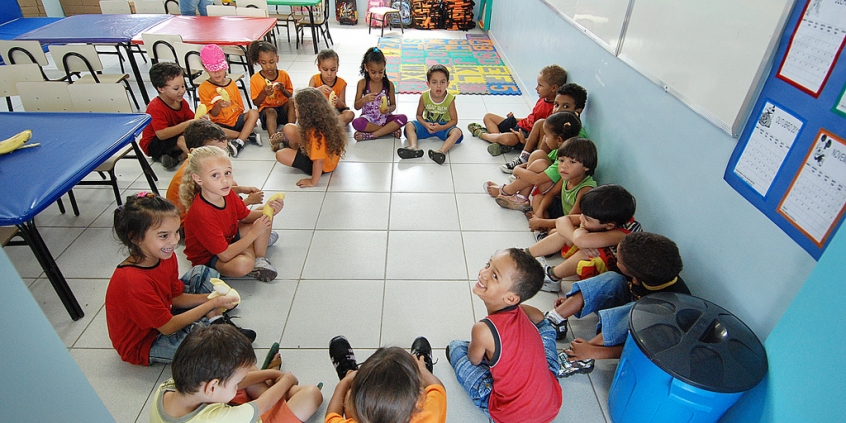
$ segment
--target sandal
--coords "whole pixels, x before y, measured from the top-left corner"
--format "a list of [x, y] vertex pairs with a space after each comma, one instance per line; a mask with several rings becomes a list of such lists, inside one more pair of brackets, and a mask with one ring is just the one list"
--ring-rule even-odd
[[509, 146], [496, 143], [491, 143], [487, 148], [487, 150], [491, 156], [498, 156], [505, 153], [511, 152], [514, 148], [513, 146]]
[[[278, 342], [272, 343], [272, 345], [266, 356], [262, 366], [259, 370], [264, 370], [268, 368], [276, 361], [275, 357], [279, 350], [279, 346]], [[278, 360], [279, 364], [281, 364], [281, 356]]]
[[276, 152], [277, 151], [283, 148], [289, 148], [289, 145], [282, 132], [278, 132], [274, 134], [269, 138], [272, 151]]
[[502, 187], [498, 185], [491, 181], [488, 181], [483, 184], [483, 188], [486, 193], [495, 198], [500, 195], [505, 195], [503, 191], [502, 192]]
[[400, 147], [397, 151], [398, 156], [403, 159], [407, 159], [418, 158], [422, 157], [424, 153], [423, 150], [406, 147]]
[[436, 162], [436, 163], [440, 165], [444, 163], [445, 161], [445, 154], [442, 152], [433, 150], [429, 150], [428, 153], [429, 158]]
[[473, 136], [478, 138], [483, 133], [487, 133], [488, 131], [481, 125], [477, 123], [471, 123], [467, 126], [469, 131]]
[[595, 363], [595, 359], [579, 360], [575, 360], [571, 361], [565, 351], [563, 350], [558, 354], [561, 366], [558, 372], [558, 377], [561, 378], [568, 377], [572, 375], [580, 373], [587, 374], [593, 371]]
[[500, 194], [502, 195], [497, 196], [495, 201], [501, 207], [513, 210], [525, 211], [527, 207], [531, 210], [531, 205], [526, 197], [520, 194], [509, 195], [505, 194]]
[[354, 134], [354, 139], [358, 141], [371, 140], [375, 139], [374, 138], [373, 134], [371, 133], [356, 131]]
[[394, 138], [400, 139], [402, 135], [402, 129], [396, 129], [392, 134]]

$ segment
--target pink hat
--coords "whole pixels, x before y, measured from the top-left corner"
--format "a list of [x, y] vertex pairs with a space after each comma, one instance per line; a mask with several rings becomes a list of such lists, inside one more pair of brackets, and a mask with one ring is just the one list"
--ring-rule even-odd
[[223, 50], [218, 45], [210, 44], [203, 47], [200, 52], [201, 61], [206, 69], [211, 72], [229, 69]]

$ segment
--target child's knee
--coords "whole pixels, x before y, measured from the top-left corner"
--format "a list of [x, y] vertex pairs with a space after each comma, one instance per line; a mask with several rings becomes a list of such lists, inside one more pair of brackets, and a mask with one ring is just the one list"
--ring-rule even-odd
[[266, 119], [268, 120], [272, 119], [275, 120], [278, 118], [278, 114], [276, 110], [274, 108], [270, 107], [264, 110], [264, 114]]

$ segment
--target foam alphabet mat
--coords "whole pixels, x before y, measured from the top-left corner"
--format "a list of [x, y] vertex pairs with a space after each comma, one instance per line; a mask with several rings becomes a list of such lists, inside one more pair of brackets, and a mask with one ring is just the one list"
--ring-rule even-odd
[[450, 83], [448, 90], [456, 94], [473, 95], [521, 95], [520, 88], [505, 65], [488, 36], [481, 34], [466, 34], [466, 39], [445, 39], [379, 38], [378, 47], [382, 50], [387, 59], [386, 71], [389, 78], [398, 88], [398, 93], [409, 94], [420, 93], [426, 90], [426, 71], [431, 65], [442, 64], [450, 70]]

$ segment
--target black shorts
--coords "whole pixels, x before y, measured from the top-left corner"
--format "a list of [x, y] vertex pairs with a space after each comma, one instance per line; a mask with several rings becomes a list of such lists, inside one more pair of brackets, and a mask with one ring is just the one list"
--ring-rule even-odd
[[522, 128], [517, 125], [517, 119], [513, 116], [511, 116], [506, 118], [498, 124], [498, 129], [500, 133], [510, 133], [512, 129], [516, 129], [521, 131], [523, 133], [524, 137], [528, 137], [529, 132]]
[[313, 166], [313, 161], [298, 148], [293, 162], [291, 166], [301, 170], [307, 174], [312, 176]]
[[177, 146], [177, 142], [179, 135], [165, 140], [161, 140], [156, 137], [153, 138], [148, 146], [148, 150], [150, 157], [152, 157], [154, 161], [158, 161], [163, 155], [167, 154], [174, 157], [178, 157], [182, 152]]
[[234, 126], [230, 126], [222, 124], [218, 124], [218, 126], [238, 132], [239, 132], [244, 129], [243, 128], [245, 123], [245, 114], [241, 114], [238, 118], [235, 125]]
[[[277, 112], [277, 126], [282, 126], [288, 123], [287, 119], [288, 111], [288, 102], [287, 104], [277, 107], [272, 107]], [[267, 122], [266, 111], [271, 108], [271, 107], [267, 107], [269, 108], [262, 109], [260, 113], [260, 120], [263, 128], [267, 129]]]
[[556, 195], [553, 199], [552, 202], [546, 211], [549, 219], [556, 219], [564, 215], [563, 210], [562, 200], [560, 195]]

